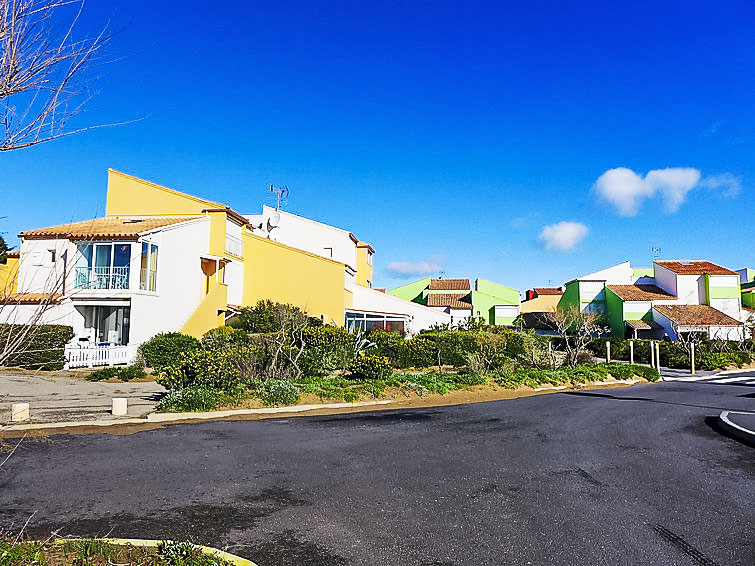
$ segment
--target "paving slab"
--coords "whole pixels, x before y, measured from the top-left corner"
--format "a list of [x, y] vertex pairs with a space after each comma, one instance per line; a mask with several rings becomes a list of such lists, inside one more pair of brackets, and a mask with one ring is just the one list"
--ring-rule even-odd
[[31, 417], [30, 422], [41, 423], [64, 421], [84, 421], [122, 418], [111, 415], [113, 397], [124, 397], [128, 399], [128, 417], [144, 417], [155, 410], [156, 402], [167, 390], [155, 382], [128, 382], [124, 383], [90, 382], [82, 378], [49, 375], [39, 372], [19, 373], [0, 373], [0, 424], [8, 424], [11, 419], [11, 407], [13, 403], [29, 403]]

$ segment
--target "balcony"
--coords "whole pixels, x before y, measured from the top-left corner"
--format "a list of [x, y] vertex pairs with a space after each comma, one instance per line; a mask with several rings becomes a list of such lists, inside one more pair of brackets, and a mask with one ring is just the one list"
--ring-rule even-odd
[[225, 253], [241, 258], [243, 258], [243, 244], [242, 240], [234, 236], [227, 234], [225, 240]]
[[75, 289], [107, 289], [124, 290], [129, 289], [129, 267], [95, 267], [91, 268], [85, 266], [76, 268]]

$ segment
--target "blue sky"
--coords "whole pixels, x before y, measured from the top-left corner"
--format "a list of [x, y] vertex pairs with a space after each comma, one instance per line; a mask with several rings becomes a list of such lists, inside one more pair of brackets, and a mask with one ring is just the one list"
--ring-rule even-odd
[[108, 167], [231, 205], [241, 212], [258, 212], [270, 183], [290, 186], [288, 210], [351, 230], [377, 248], [375, 285], [392, 287], [443, 270], [446, 277], [484, 277], [522, 290], [537, 285], [560, 284], [571, 278], [628, 259], [638, 266], [650, 264], [650, 246], [660, 246], [664, 258], [707, 258], [733, 268], [755, 265], [751, 242], [755, 170], [755, 6], [750, 2], [583, 2], [569, 8], [555, 3], [403, 2], [237, 2], [212, 12], [206, 2], [88, 2], [81, 30], [93, 30], [109, 17], [120, 32], [112, 51], [118, 60], [104, 68], [96, 96], [79, 124], [138, 121], [0, 155], [1, 229], [14, 245], [19, 231], [103, 214]]

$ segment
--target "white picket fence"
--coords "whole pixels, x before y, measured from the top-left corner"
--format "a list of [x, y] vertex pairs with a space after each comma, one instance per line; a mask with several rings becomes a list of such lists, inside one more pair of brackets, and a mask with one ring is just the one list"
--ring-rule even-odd
[[64, 368], [68, 369], [84, 367], [109, 366], [123, 364], [127, 365], [133, 362], [136, 357], [138, 345], [107, 345], [81, 346], [77, 345], [66, 345], [64, 350], [65, 360]]

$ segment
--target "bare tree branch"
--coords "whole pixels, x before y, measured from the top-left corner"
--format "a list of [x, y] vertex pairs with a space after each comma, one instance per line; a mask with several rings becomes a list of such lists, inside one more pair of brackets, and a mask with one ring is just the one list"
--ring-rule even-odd
[[94, 37], [77, 38], [76, 32], [86, 0], [0, 0], [0, 151], [19, 149], [103, 126], [70, 127], [71, 121], [93, 97], [91, 87], [95, 78], [90, 74], [93, 67], [103, 62], [103, 52], [113, 37], [107, 25]]

